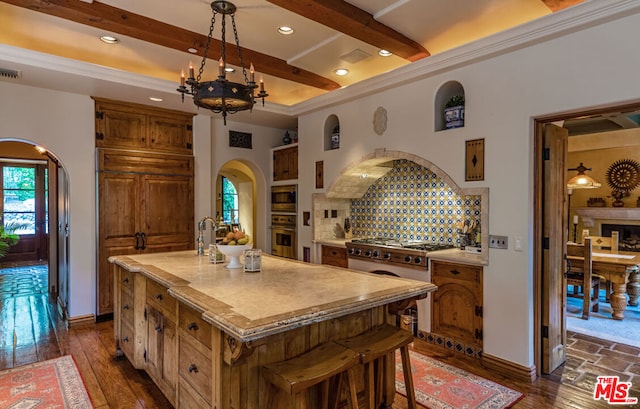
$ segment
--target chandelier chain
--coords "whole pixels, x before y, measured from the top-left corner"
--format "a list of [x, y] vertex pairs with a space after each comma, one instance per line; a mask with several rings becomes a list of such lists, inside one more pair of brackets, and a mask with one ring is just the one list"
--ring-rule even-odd
[[213, 13], [209, 30], [209, 32], [206, 43], [205, 44], [205, 48], [202, 61], [201, 62], [197, 78], [196, 79], [197, 82], [200, 82], [202, 74], [204, 70], [205, 64], [208, 57], [208, 53], [211, 41], [214, 28], [215, 22], [216, 13]]
[[242, 48], [240, 47], [239, 38], [236, 25], [235, 18], [235, 13], [231, 15], [231, 21], [235, 39], [241, 66], [245, 81], [245, 83], [249, 83], [249, 81], [244, 63], [243, 58], [242, 52]]

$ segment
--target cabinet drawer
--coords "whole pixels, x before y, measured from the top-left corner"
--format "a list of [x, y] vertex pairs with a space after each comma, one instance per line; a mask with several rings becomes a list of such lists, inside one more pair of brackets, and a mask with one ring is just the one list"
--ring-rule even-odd
[[208, 348], [211, 349], [211, 324], [208, 323], [201, 318], [201, 314], [189, 307], [183, 304], [179, 304], [179, 313], [178, 324], [181, 329]]
[[121, 291], [121, 317], [122, 321], [133, 327], [134, 317], [134, 303], [132, 295], [125, 291]]
[[480, 283], [481, 277], [481, 267], [459, 264], [432, 261], [431, 268], [431, 279], [434, 284], [438, 285], [438, 280], [454, 280], [467, 281], [476, 283]]
[[167, 291], [169, 289], [150, 279], [146, 279], [146, 296], [147, 302], [157, 308], [171, 319], [175, 320], [176, 314], [176, 308], [177, 300], [170, 296]]
[[134, 273], [131, 272], [122, 268], [119, 268], [120, 272], [120, 282], [121, 288], [122, 288], [126, 290], [131, 294], [133, 294], [134, 290]]
[[177, 406], [181, 409], [196, 409], [211, 408], [211, 405], [200, 395], [181, 377], [178, 384], [178, 404]]
[[201, 395], [210, 405], [212, 392], [212, 358], [202, 353], [190, 343], [180, 337], [179, 356], [179, 375], [190, 384], [199, 395]]
[[327, 246], [322, 245], [322, 264], [326, 264], [341, 267], [348, 267], [347, 251], [346, 248]]
[[119, 345], [121, 349], [131, 362], [135, 362], [134, 357], [134, 344], [135, 340], [134, 336], [134, 332], [129, 325], [124, 322], [121, 323], [120, 334]]

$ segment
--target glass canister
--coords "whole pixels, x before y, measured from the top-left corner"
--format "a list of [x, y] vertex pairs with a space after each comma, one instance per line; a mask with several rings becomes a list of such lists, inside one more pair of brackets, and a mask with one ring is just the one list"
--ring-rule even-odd
[[261, 271], [261, 249], [249, 249], [244, 251], [244, 272], [257, 272]]
[[224, 262], [225, 258], [223, 254], [218, 250], [218, 248], [217, 244], [210, 244], [209, 247], [209, 254], [208, 254], [210, 262], [215, 264]]

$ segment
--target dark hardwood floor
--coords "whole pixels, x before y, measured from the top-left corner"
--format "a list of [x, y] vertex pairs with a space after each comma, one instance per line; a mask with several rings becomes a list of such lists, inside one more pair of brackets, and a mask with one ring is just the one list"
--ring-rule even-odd
[[[96, 408], [171, 408], [170, 404], [144, 372], [134, 369], [126, 359], [115, 359], [115, 345], [112, 320], [75, 328], [67, 328], [61, 318], [55, 303], [46, 293], [46, 281], [42, 281], [42, 268], [46, 271], [46, 267], [29, 266], [23, 269], [9, 268], [0, 268], [0, 370], [69, 354], [74, 357]], [[640, 397], [640, 349], [577, 334], [571, 333], [568, 345], [569, 357], [566, 364], [550, 375], [541, 377], [533, 383], [520, 382], [482, 368], [477, 362], [450, 351], [439, 349], [419, 340], [414, 343], [414, 350], [439, 359], [478, 375], [524, 393], [525, 397], [515, 405], [515, 409], [530, 408], [590, 409], [612, 407], [605, 402], [592, 400], [595, 375], [619, 375], [622, 380], [633, 382], [631, 397]], [[392, 409], [407, 409], [406, 399], [398, 394]]]

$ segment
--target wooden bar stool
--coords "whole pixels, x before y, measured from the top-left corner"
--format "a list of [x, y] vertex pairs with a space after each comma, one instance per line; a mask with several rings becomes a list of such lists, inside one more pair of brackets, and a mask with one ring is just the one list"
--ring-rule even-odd
[[[308, 352], [288, 360], [262, 366], [262, 376], [272, 384], [290, 395], [295, 395], [295, 407], [300, 409], [309, 407], [309, 394], [308, 389], [322, 382], [322, 408], [329, 408], [330, 398], [332, 398], [332, 408], [338, 408], [343, 384], [343, 378], [346, 373], [349, 392], [349, 404], [352, 409], [358, 409], [357, 392], [353, 370], [359, 363], [359, 357], [358, 353], [334, 342], [328, 342]], [[338, 376], [337, 388], [334, 394], [330, 396], [329, 383], [330, 377]]]
[[[359, 353], [360, 361], [365, 367], [365, 394], [367, 401], [367, 409], [373, 409], [378, 408], [382, 402], [382, 390], [384, 386], [385, 362], [390, 353], [400, 348], [402, 361], [404, 378], [407, 395], [408, 409], [417, 409], [408, 345], [413, 341], [413, 334], [407, 330], [389, 325], [382, 325], [355, 337], [335, 342]], [[377, 360], [378, 368], [376, 381], [374, 374], [374, 364]], [[393, 359], [391, 364], [395, 366], [395, 359]]]

